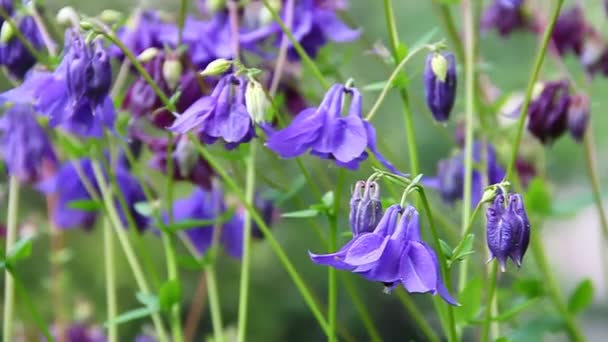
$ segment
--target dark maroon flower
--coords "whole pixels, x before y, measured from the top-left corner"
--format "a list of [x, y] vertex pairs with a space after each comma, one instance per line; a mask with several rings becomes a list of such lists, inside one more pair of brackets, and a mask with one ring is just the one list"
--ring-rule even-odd
[[576, 141], [581, 142], [583, 138], [588, 124], [589, 118], [590, 108], [589, 99], [586, 95], [582, 94], [572, 95], [571, 99], [567, 114], [568, 118], [568, 129], [571, 135]]
[[515, 167], [521, 183], [524, 188], [527, 188], [530, 182], [537, 174], [534, 164], [522, 158], [518, 158], [516, 161]]
[[563, 80], [562, 81], [548, 82], [544, 84], [541, 93], [530, 105], [528, 109], [529, 120], [528, 121], [528, 130], [543, 143], [550, 143], [562, 135], [566, 131], [568, 122], [568, 110], [570, 102], [570, 98], [567, 81]]
[[494, 28], [496, 29], [500, 36], [507, 37], [512, 31], [527, 27], [528, 23], [522, 9], [523, 1], [509, 0], [494, 0], [485, 10], [482, 17], [481, 25], [482, 29], [487, 30]]
[[583, 45], [583, 42], [587, 28], [587, 24], [584, 17], [584, 14], [581, 8], [577, 6], [574, 6], [563, 12], [556, 21], [551, 37], [553, 43], [559, 54], [562, 55], [570, 51], [580, 56]]
[[445, 53], [443, 54], [432, 52], [427, 57], [424, 74], [424, 86], [427, 105], [431, 111], [435, 119], [439, 122], [443, 122], [447, 121], [455, 101], [457, 81], [456, 74], [456, 67], [455, 58], [452, 53]]

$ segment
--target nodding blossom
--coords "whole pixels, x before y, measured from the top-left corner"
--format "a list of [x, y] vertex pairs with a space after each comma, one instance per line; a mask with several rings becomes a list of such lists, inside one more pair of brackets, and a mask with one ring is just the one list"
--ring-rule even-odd
[[427, 105], [432, 113], [436, 121], [441, 122], [446, 122], [449, 118], [453, 106], [455, 101], [457, 81], [456, 74], [456, 64], [454, 55], [451, 53], [440, 53], [432, 52], [427, 57], [424, 73], [424, 86]]

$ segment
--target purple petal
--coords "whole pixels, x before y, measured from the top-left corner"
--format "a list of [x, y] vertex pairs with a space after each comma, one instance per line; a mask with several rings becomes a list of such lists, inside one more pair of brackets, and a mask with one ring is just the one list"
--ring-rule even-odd
[[436, 293], [437, 272], [438, 266], [429, 251], [422, 243], [415, 241], [411, 241], [403, 255], [401, 261], [400, 269], [403, 286], [410, 292], [426, 293], [429, 292]]
[[289, 158], [298, 156], [304, 153], [317, 138], [319, 134], [319, 130], [323, 126], [325, 119], [325, 114], [317, 112], [316, 108], [308, 108], [300, 113], [292, 122], [289, 126], [275, 133], [269, 137], [265, 145], [283, 158]]
[[352, 243], [345, 256], [344, 261], [348, 264], [356, 266], [361, 266], [376, 262], [381, 257], [388, 242], [389, 238], [376, 235], [372, 233], [366, 233], [354, 238]]
[[316, 23], [317, 23], [325, 36], [336, 43], [349, 42], [358, 39], [361, 34], [361, 29], [352, 29], [343, 23], [338, 17], [335, 12], [327, 10], [316, 10], [314, 14]]

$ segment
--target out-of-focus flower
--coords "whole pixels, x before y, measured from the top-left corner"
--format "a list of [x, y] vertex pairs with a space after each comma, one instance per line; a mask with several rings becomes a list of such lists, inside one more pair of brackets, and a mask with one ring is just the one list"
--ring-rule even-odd
[[381, 218], [383, 212], [380, 197], [380, 191], [379, 184], [373, 181], [369, 182], [363, 181], [358, 181], [355, 186], [350, 202], [349, 222], [354, 235], [358, 235], [362, 233], [371, 232], [374, 230]]
[[[52, 329], [52, 334], [56, 340], [61, 340], [65, 339], [66, 342], [106, 342], [107, 338], [104, 334], [102, 329], [98, 327], [92, 326], [84, 322], [74, 322], [69, 325], [64, 333], [63, 337], [60, 338], [60, 332], [55, 325]], [[46, 341], [46, 338], [41, 340]]]
[[588, 26], [585, 20], [583, 11], [579, 6], [574, 6], [569, 9], [562, 12], [555, 23], [551, 38], [553, 43], [559, 54], [563, 55], [568, 52], [571, 51], [577, 55], [581, 54], [583, 43]]
[[353, 231], [354, 238], [335, 253], [319, 255], [308, 252], [313, 262], [343, 270], [347, 270], [360, 275], [369, 280], [382, 282], [389, 290], [401, 283], [408, 292], [438, 294], [448, 303], [456, 306], [456, 301], [449, 293], [440, 275], [440, 270], [436, 254], [420, 237], [418, 212], [411, 205], [404, 208], [396, 204], [389, 207], [380, 221], [373, 231], [360, 233]]
[[568, 87], [568, 83], [565, 79], [560, 81], [548, 82], [542, 85], [542, 89], [540, 93], [530, 104], [528, 111], [529, 118], [528, 123], [528, 130], [544, 144], [550, 143], [562, 135], [566, 131], [568, 124], [568, 110], [570, 102], [570, 97]]
[[486, 213], [487, 219], [487, 242], [491, 255], [490, 260], [496, 258], [498, 261], [501, 269], [504, 273], [506, 266], [507, 258], [511, 258], [516, 265], [520, 267], [529, 243], [530, 233], [530, 225], [521, 195], [512, 193], [508, 195], [506, 206], [505, 205], [505, 198], [502, 193], [496, 197], [493, 204], [488, 208]]
[[50, 141], [46, 133], [36, 120], [33, 110], [29, 105], [18, 104], [8, 109], [0, 119], [0, 132], [2, 132], [2, 137], [0, 143], [1, 148], [0, 153], [7, 167], [9, 174], [16, 176], [23, 182], [35, 182], [39, 181], [43, 178], [45, 169], [54, 168], [57, 163], [57, 160]]
[[[376, 147], [376, 135], [375, 128], [362, 117], [362, 96], [356, 88], [348, 88], [340, 84], [334, 84], [326, 94], [319, 106], [306, 109], [296, 116], [289, 126], [279, 131], [275, 131], [266, 125], [265, 130], [269, 137], [265, 145], [283, 158], [292, 158], [303, 154], [310, 150], [311, 154], [327, 159], [335, 160], [336, 165], [350, 169], [357, 169], [360, 162], [364, 161], [368, 155], [366, 149], [370, 150], [383, 165], [392, 172], [399, 173], [399, 171], [380, 154]], [[345, 94], [351, 96], [351, 103], [346, 116], [342, 116], [343, 104], [343, 98]]]
[[[6, 67], [11, 75], [19, 79], [23, 79], [26, 74], [36, 63], [36, 59], [20, 40], [13, 34], [8, 40], [0, 44], [0, 64]], [[35, 50], [40, 50], [43, 46], [42, 38], [34, 19], [30, 16], [23, 16], [16, 19], [16, 23], [19, 30]], [[1, 25], [9, 25], [7, 22]]]
[[482, 29], [487, 30], [495, 28], [500, 35], [504, 37], [508, 36], [513, 30], [524, 29], [528, 26], [528, 21], [523, 12], [523, 1], [503, 0], [494, 0], [485, 10], [482, 17], [481, 25]]
[[520, 180], [523, 187], [527, 188], [530, 182], [537, 174], [534, 164], [522, 158], [518, 158], [516, 161], [515, 167]]
[[184, 134], [193, 131], [199, 135], [205, 143], [211, 144], [221, 138], [226, 144], [226, 148], [231, 149], [242, 143], [248, 142], [256, 135], [252, 119], [245, 102], [245, 94], [247, 81], [242, 77], [230, 74], [223, 77], [218, 83], [210, 95], [201, 98], [195, 102], [178, 118], [169, 129], [175, 132]]
[[576, 141], [581, 142], [583, 139], [588, 123], [589, 119], [590, 107], [589, 99], [586, 95], [582, 94], [572, 95], [567, 114], [568, 118], [568, 129], [571, 135]]
[[[150, 10], [139, 10], [128, 20], [126, 25], [118, 29], [116, 34], [120, 41], [131, 51], [136, 55], [138, 55], [147, 49], [152, 47], [162, 49], [164, 44], [161, 33], [167, 30], [171, 30], [174, 25], [163, 21], [157, 12]], [[121, 58], [125, 57], [123, 53], [117, 46], [112, 46], [110, 49], [112, 56]]]
[[427, 105], [431, 111], [435, 119], [439, 122], [444, 122], [448, 120], [455, 100], [457, 82], [455, 56], [451, 53], [445, 53], [443, 54], [432, 52], [427, 57], [424, 74], [424, 86]]

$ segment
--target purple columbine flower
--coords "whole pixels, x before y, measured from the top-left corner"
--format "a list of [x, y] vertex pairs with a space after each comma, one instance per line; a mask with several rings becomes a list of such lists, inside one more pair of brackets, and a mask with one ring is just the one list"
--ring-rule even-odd
[[308, 252], [313, 262], [343, 270], [347, 270], [360, 275], [369, 280], [381, 282], [389, 289], [401, 283], [408, 292], [438, 294], [447, 302], [453, 305], [457, 304], [456, 300], [450, 295], [440, 275], [440, 270], [436, 254], [420, 237], [418, 213], [414, 207], [408, 205], [405, 209], [396, 204], [389, 207], [380, 221], [373, 231], [361, 233], [353, 231], [353, 239], [335, 253], [319, 255]]
[[[133, 17], [129, 18], [126, 25], [118, 29], [116, 34], [120, 41], [124, 43], [126, 47], [136, 55], [141, 53], [148, 48], [154, 47], [162, 50], [166, 42], [162, 39], [162, 33], [167, 30], [171, 30], [175, 24], [170, 24], [162, 20], [157, 12], [150, 10], [138, 10]], [[112, 46], [109, 50], [112, 56], [122, 59], [124, 56], [123, 52], [116, 46]]]
[[568, 123], [568, 110], [570, 102], [570, 97], [568, 87], [568, 83], [565, 79], [560, 81], [548, 82], [543, 85], [540, 93], [530, 104], [528, 111], [529, 118], [528, 123], [528, 130], [544, 144], [549, 144], [562, 135], [566, 131]]
[[[271, 227], [274, 222], [277, 221], [280, 216], [280, 212], [276, 207], [274, 201], [264, 198], [260, 193], [256, 193], [254, 197], [254, 203], [255, 207], [260, 214], [264, 222], [267, 226]], [[258, 224], [252, 219], [252, 229], [251, 231], [252, 237], [259, 239], [263, 239], [264, 235]], [[236, 215], [241, 219], [244, 225], [244, 214], [246, 210], [245, 208], [240, 208]]]
[[59, 126], [77, 135], [99, 137], [103, 136], [103, 126], [113, 129], [115, 118], [115, 113], [112, 101], [107, 94], [111, 84], [111, 68], [107, 53], [99, 41], [92, 44], [86, 44], [79, 32], [67, 30], [65, 53], [63, 60], [54, 72], [33, 72], [24, 82], [21, 86], [0, 94], [0, 104], [9, 102], [33, 104], [35, 110], [49, 117], [51, 126]]
[[568, 129], [571, 135], [576, 141], [580, 142], [583, 140], [588, 124], [589, 119], [590, 107], [589, 99], [586, 95], [582, 94], [572, 95], [567, 114], [568, 118]]
[[587, 26], [583, 11], [579, 6], [574, 6], [563, 12], [558, 18], [555, 24], [551, 37], [554, 45], [560, 55], [564, 54], [571, 51], [577, 55], [581, 54], [585, 37], [587, 30]]
[[530, 224], [525, 209], [521, 195], [517, 194], [509, 194], [507, 202], [505, 207], [505, 197], [500, 193], [495, 199], [493, 204], [488, 208], [486, 213], [487, 219], [487, 242], [491, 255], [490, 260], [497, 258], [501, 269], [504, 273], [506, 266], [507, 258], [511, 258], [516, 265], [520, 267], [529, 243], [530, 233]]
[[[356, 88], [348, 88], [340, 84], [334, 84], [326, 94], [319, 106], [306, 109], [297, 115], [290, 125], [278, 131], [267, 126], [263, 127], [268, 135], [266, 146], [283, 158], [292, 158], [303, 154], [310, 150], [311, 154], [324, 158], [334, 160], [338, 166], [354, 170], [358, 168], [360, 162], [364, 161], [368, 156], [366, 149], [370, 150], [383, 165], [392, 172], [399, 173], [399, 171], [380, 154], [376, 147], [376, 135], [375, 128], [362, 117], [362, 96]], [[342, 116], [344, 95], [351, 95], [351, 102], [346, 116]]]
[[[17, 37], [13, 35], [6, 43], [0, 44], [0, 64], [6, 67], [9, 73], [13, 76], [19, 79], [23, 79], [26, 74], [36, 63], [36, 59]], [[34, 49], [39, 50], [43, 47], [43, 40], [33, 17], [29, 16], [24, 16], [16, 19], [18, 29], [29, 42]]]
[[373, 181], [369, 182], [365, 181], [358, 181], [355, 185], [351, 198], [350, 203], [349, 221], [351, 228], [357, 235], [363, 233], [373, 231], [382, 217], [383, 210], [380, 198], [380, 191], [379, 184]]
[[513, 31], [519, 29], [524, 29], [528, 24], [527, 20], [523, 12], [523, 1], [511, 0], [494, 0], [485, 10], [482, 16], [481, 24], [482, 30], [496, 29], [500, 36], [505, 37], [509, 35]]
[[424, 74], [424, 86], [427, 105], [431, 111], [435, 119], [439, 122], [446, 122], [449, 118], [449, 116], [455, 101], [457, 81], [456, 74], [456, 67], [455, 58], [452, 53], [445, 53], [443, 54], [432, 52], [427, 57]]
[[230, 74], [223, 77], [218, 83], [211, 94], [196, 101], [178, 118], [177, 118], [169, 130], [184, 134], [194, 130], [205, 143], [211, 144], [220, 139], [224, 141], [228, 149], [234, 148], [240, 144], [248, 142], [255, 136], [253, 121], [245, 103], [245, 94], [247, 82], [245, 78]]
[[[55, 338], [57, 340], [64, 340], [64, 338], [66, 342], [106, 342], [107, 338], [104, 334], [102, 329], [99, 327], [92, 326], [84, 322], [72, 322], [67, 328], [65, 332], [62, 333], [57, 326], [53, 326], [51, 333]], [[41, 341], [46, 341], [46, 339], [42, 338]]]
[[44, 178], [45, 173], [56, 167], [57, 160], [50, 141], [46, 133], [36, 120], [35, 114], [33, 112], [31, 106], [21, 104], [17, 104], [6, 111], [0, 119], [0, 132], [2, 132], [0, 143], [0, 153], [8, 169], [8, 173], [17, 177], [23, 182], [37, 182]]
[[[434, 177], [424, 178], [423, 183], [427, 186], [438, 190], [443, 200], [447, 203], [452, 204], [457, 200], [463, 198], [464, 186], [464, 150], [449, 158], [441, 160], [438, 164], [437, 175]], [[503, 179], [505, 175], [505, 170], [498, 162], [495, 149], [491, 144], [484, 144], [480, 142], [475, 142], [473, 146], [473, 164], [480, 164], [484, 157], [486, 162], [487, 176], [487, 180], [489, 184], [484, 184], [484, 177], [480, 171], [474, 168], [472, 174], [472, 206], [475, 207], [482, 198], [485, 186], [492, 184], [500, 183]]]

